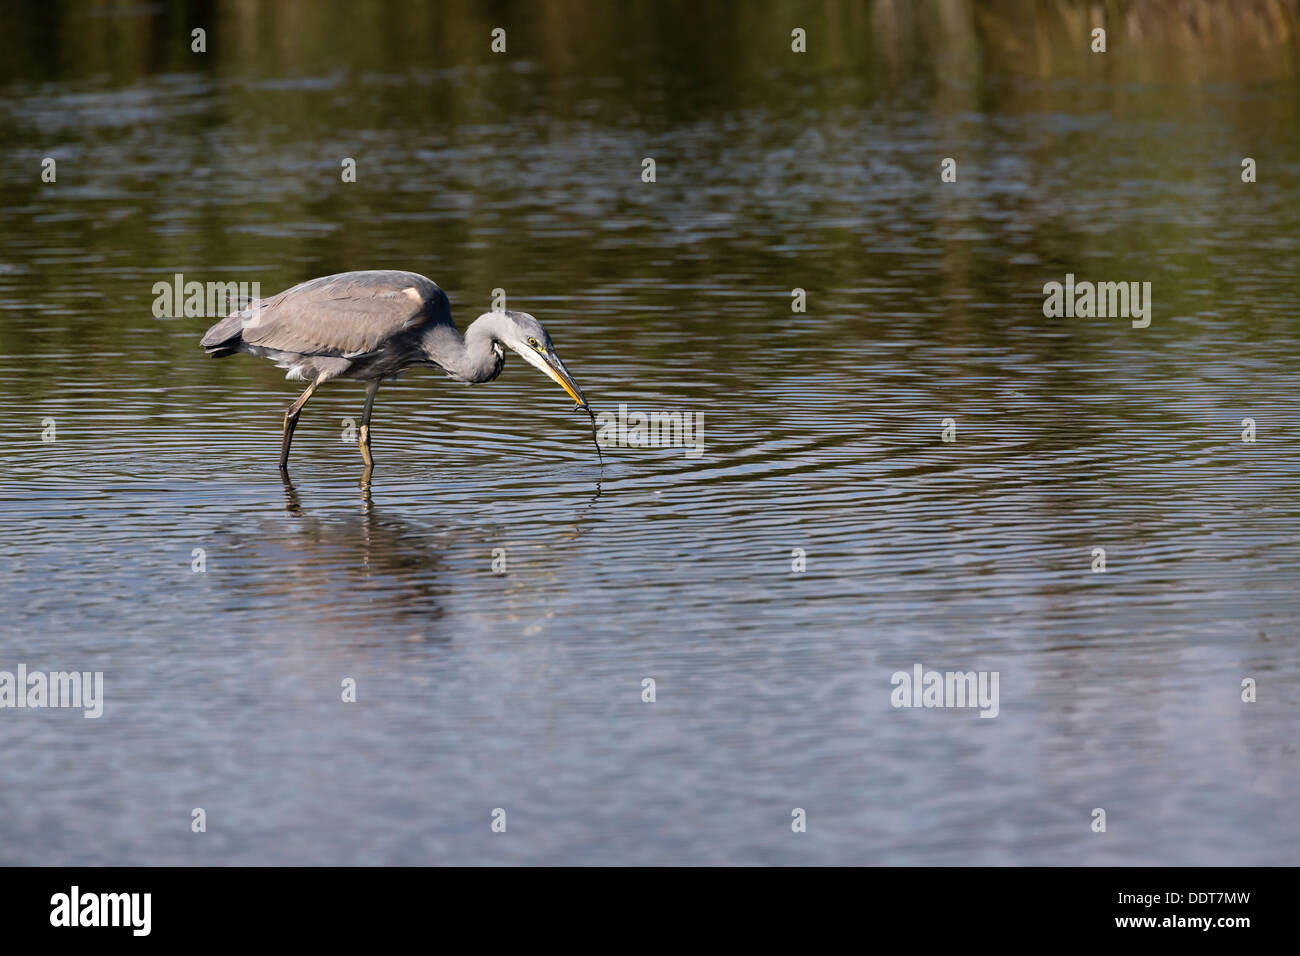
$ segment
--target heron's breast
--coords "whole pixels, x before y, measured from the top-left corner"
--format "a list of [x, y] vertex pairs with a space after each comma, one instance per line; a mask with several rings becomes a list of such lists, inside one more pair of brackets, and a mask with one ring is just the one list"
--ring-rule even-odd
[[419, 357], [402, 350], [387, 350], [371, 355], [359, 357], [351, 362], [351, 368], [344, 377], [349, 379], [367, 381], [392, 379], [413, 366], [429, 364]]

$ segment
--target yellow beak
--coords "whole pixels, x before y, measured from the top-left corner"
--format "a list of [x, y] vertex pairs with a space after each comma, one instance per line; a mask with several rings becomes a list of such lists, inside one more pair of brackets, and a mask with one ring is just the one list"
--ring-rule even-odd
[[544, 372], [564, 389], [580, 408], [586, 408], [587, 404], [581, 390], [568, 372], [563, 363], [557, 356], [544, 350], [540, 350], [545, 359]]

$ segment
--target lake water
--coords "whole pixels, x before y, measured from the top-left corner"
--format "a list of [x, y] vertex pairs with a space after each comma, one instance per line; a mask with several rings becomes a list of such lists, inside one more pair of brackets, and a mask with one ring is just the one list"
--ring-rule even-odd
[[[809, 15], [810, 53], [789, 52], [790, 18], [779, 5], [672, 5], [662, 7], [508, 8], [509, 53], [490, 54], [490, 12], [290, 5], [215, 12], [206, 55], [190, 53], [188, 20], [147, 6], [94, 16], [76, 4], [0, 14], [0, 403], [5, 464], [0, 474], [0, 669], [103, 671], [105, 711], [0, 709], [0, 864], [792, 863], [887, 864], [1295, 864], [1300, 847], [1299, 438], [1296, 403], [1300, 157], [1295, 73], [1288, 61], [1111, 50], [1102, 66], [1058, 38], [1046, 63], [1025, 23], [1016, 56], [932, 24], [888, 22], [889, 5], [828, 4]], [[332, 382], [302, 412], [286, 486], [276, 468], [283, 410], [301, 389], [263, 359], [208, 360], [197, 342], [213, 318], [153, 316], [156, 281], [257, 281], [268, 295], [310, 277], [359, 268], [410, 268], [444, 287], [460, 327], [491, 306], [494, 288], [542, 321], [595, 410], [702, 414], [705, 449], [608, 447], [599, 463], [584, 414], [516, 356], [497, 382], [472, 389], [418, 370], [378, 392], [369, 491], [344, 420], [360, 416], [362, 387]], [[925, 670], [998, 672], [999, 710], [894, 708], [891, 675]], [[1081, 280], [1151, 282], [1152, 319], [1044, 317], [1043, 285]], [[957, 159], [957, 182], [940, 183], [942, 158]], [[1241, 183], [1244, 156], [1258, 161], [1258, 183]], [[57, 160], [57, 182], [41, 182], [42, 158]]]

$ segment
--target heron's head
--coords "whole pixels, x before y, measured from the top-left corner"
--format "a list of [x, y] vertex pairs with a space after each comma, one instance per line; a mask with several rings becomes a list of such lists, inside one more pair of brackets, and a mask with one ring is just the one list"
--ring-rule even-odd
[[529, 314], [515, 311], [498, 313], [493, 332], [494, 339], [518, 353], [525, 360], [560, 385], [577, 404], [579, 408], [586, 409], [587, 403], [581, 390], [571, 376], [555, 350], [549, 334], [539, 321]]

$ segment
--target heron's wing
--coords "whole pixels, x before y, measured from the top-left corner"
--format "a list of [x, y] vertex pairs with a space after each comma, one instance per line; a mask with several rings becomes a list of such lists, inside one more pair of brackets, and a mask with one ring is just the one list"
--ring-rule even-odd
[[412, 273], [392, 272], [357, 272], [319, 278], [260, 301], [242, 313], [242, 338], [246, 343], [268, 349], [311, 355], [353, 358], [377, 351], [392, 337], [431, 321], [439, 321], [446, 308], [446, 297], [432, 281]]

